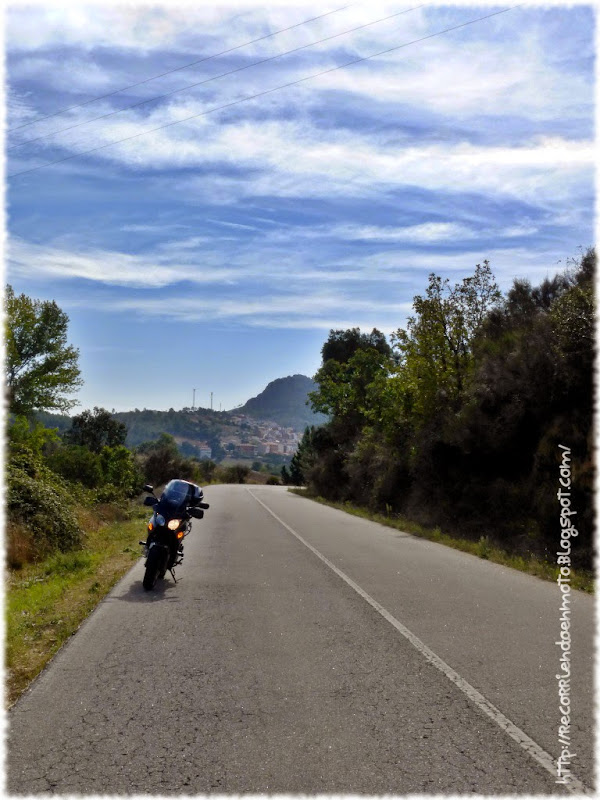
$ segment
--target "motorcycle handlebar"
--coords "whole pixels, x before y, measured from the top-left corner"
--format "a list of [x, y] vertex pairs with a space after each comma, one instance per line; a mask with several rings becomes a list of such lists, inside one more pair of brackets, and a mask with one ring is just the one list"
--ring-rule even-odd
[[198, 507], [202, 509], [209, 509], [210, 507], [208, 503], [206, 503], [200, 502], [199, 504], [198, 502]]

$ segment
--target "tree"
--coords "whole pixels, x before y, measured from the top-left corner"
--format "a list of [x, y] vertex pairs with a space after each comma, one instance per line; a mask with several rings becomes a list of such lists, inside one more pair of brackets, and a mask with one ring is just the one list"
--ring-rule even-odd
[[124, 444], [127, 436], [127, 428], [125, 424], [112, 418], [111, 414], [104, 408], [94, 407], [93, 412], [86, 410], [73, 418], [71, 429], [65, 433], [64, 440], [70, 443], [86, 447], [95, 453], [100, 453], [104, 447], [116, 447]]
[[360, 328], [330, 330], [330, 334], [321, 351], [323, 364], [332, 359], [340, 363], [345, 363], [359, 350], [373, 348], [383, 355], [391, 356], [391, 349], [385, 338], [384, 334], [374, 328], [370, 334], [361, 333]]
[[308, 394], [313, 410], [328, 415], [345, 428], [344, 438], [350, 437], [356, 434], [364, 422], [365, 406], [367, 388], [380, 374], [387, 375], [393, 364], [391, 349], [383, 334], [375, 329], [369, 334], [361, 334], [359, 327], [346, 330], [332, 330], [322, 349], [323, 362], [314, 379], [318, 386], [317, 390]]
[[6, 287], [6, 362], [5, 367], [7, 400], [10, 413], [30, 416], [35, 410], [56, 410], [65, 411], [71, 408], [76, 401], [65, 397], [82, 384], [78, 362], [78, 350], [67, 343], [68, 316], [52, 301], [33, 300], [23, 294], [16, 296], [11, 286]]
[[455, 410], [459, 409], [465, 386], [473, 364], [473, 340], [490, 310], [499, 303], [501, 296], [487, 261], [477, 265], [474, 274], [450, 289], [449, 280], [431, 273], [425, 297], [417, 295], [412, 303], [417, 316], [408, 318], [407, 330], [399, 329], [392, 338], [399, 352], [399, 372], [406, 388], [412, 396], [415, 412], [424, 421], [431, 418], [438, 412], [446, 412], [449, 406]]

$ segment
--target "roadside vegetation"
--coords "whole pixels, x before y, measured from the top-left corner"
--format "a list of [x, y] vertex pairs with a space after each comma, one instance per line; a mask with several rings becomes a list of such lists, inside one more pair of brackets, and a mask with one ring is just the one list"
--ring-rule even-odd
[[591, 574], [594, 567], [593, 449], [594, 279], [597, 255], [592, 248], [568, 264], [568, 269], [534, 287], [528, 281], [516, 280], [506, 295], [501, 295], [487, 261], [453, 286], [432, 272], [425, 293], [414, 298], [414, 315], [388, 339], [375, 328], [369, 335], [357, 329], [332, 330], [322, 349], [322, 365], [314, 378], [319, 388], [311, 394], [312, 408], [329, 416], [327, 424], [307, 429], [284, 480], [294, 485], [306, 485], [309, 494], [388, 516], [399, 515], [429, 529], [442, 529], [447, 536], [470, 542], [476, 549], [481, 541], [518, 559], [533, 560], [555, 567], [561, 538], [560, 507], [557, 495], [564, 451], [558, 445], [569, 448], [570, 508], [576, 512], [570, 566]]
[[80, 549], [57, 552], [9, 571], [6, 584], [6, 699], [8, 704], [13, 703], [100, 601], [139, 557], [140, 549], [137, 545], [147, 513], [145, 509], [131, 507], [125, 510], [105, 505], [93, 514], [87, 514], [81, 521], [85, 529]]

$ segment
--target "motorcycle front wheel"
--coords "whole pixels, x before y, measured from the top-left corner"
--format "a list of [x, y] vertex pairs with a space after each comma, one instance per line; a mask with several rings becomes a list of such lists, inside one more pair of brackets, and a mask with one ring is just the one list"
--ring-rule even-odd
[[148, 591], [153, 589], [161, 571], [161, 557], [160, 548], [156, 547], [150, 549], [146, 562], [146, 568], [143, 580], [143, 588]]

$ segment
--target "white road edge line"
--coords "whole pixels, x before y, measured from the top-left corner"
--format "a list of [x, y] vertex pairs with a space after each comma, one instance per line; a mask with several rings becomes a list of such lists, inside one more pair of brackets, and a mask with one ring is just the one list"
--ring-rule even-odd
[[[417, 649], [428, 661], [445, 675], [482, 711], [510, 736], [513, 740], [555, 778], [557, 777], [556, 760], [510, 720], [478, 691], [429, 648], [414, 634], [348, 576], [288, 525], [248, 488], [248, 493], [286, 529], [352, 588]], [[565, 786], [568, 790], [582, 794], [593, 794], [592, 790], [572, 775], [569, 783]]]

